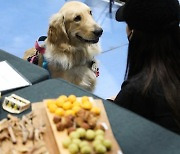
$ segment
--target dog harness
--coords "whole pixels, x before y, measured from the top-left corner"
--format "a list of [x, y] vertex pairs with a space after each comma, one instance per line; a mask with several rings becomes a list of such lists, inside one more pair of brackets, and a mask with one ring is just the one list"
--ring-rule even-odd
[[[34, 65], [38, 65], [39, 54], [41, 53], [42, 55], [45, 53], [45, 49], [44, 45], [40, 46], [39, 43], [41, 41], [45, 41], [47, 37], [48, 36], [41, 36], [41, 38], [40, 36], [36, 42], [35, 41], [35, 45], [36, 53], [32, 56], [28, 57], [27, 60], [31, 63], [36, 64]], [[47, 69], [47, 62], [44, 57], [43, 55], [43, 61], [42, 67], [46, 69]]]
[[100, 76], [99, 75], [99, 67], [98, 67], [96, 62], [94, 61], [96, 60], [92, 60], [91, 65], [90, 66], [93, 72], [95, 73], [96, 77]]
[[[40, 36], [36, 42], [35, 41], [35, 45], [36, 53], [35, 54], [27, 58], [27, 61], [36, 65], [38, 65], [39, 59], [39, 54], [42, 54], [42, 56], [45, 52], [45, 45], [39, 45], [40, 40], [41, 41], [45, 41], [47, 38], [47, 36], [41, 36], [41, 38]], [[95, 74], [97, 78], [99, 75], [99, 69], [97, 65], [97, 64], [94, 59], [91, 61], [90, 60], [89, 66]], [[43, 60], [42, 67], [48, 70], [48, 63], [43, 55]]]

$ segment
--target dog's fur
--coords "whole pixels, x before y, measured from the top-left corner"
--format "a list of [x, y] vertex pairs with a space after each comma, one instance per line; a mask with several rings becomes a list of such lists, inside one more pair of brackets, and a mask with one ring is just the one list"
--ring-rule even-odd
[[[89, 7], [83, 3], [76, 1], [66, 2], [65, 4], [58, 13], [55, 14], [51, 17], [48, 31], [48, 35], [45, 44], [45, 54], [43, 55], [48, 63], [48, 69], [52, 78], [56, 78], [60, 77], [66, 80], [82, 87], [86, 89], [91, 91], [94, 89], [96, 81], [96, 75], [92, 70], [90, 64], [93, 60], [94, 56], [100, 53], [100, 48], [98, 44], [99, 38], [102, 33], [102, 29], [94, 20], [91, 14], [91, 11]], [[26, 51], [23, 58], [25, 59], [35, 53], [35, 49], [31, 49]], [[42, 66], [42, 56], [39, 56], [39, 65]]]

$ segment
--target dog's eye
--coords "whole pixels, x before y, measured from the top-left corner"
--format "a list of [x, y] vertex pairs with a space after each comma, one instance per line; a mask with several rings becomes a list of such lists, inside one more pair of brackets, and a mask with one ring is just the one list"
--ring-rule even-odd
[[81, 20], [81, 16], [79, 15], [75, 17], [74, 20], [75, 21], [77, 22]]
[[90, 11], [90, 15], [92, 15], [92, 11]]

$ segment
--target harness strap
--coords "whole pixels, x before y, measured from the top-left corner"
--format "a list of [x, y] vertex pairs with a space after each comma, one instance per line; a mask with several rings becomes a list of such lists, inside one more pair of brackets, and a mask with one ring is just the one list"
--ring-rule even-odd
[[90, 64], [90, 66], [93, 72], [95, 73], [96, 77], [100, 76], [99, 75], [99, 68], [96, 62], [94, 61], [96, 60], [92, 60]]
[[29, 62], [34, 64], [37, 65], [38, 65], [38, 56], [39, 54], [37, 50], [36, 53], [33, 55], [27, 58], [27, 62], [28, 60]]
[[43, 36], [39, 37], [39, 38], [35, 43], [35, 49], [41, 53], [42, 54], [46, 53], [45, 52], [45, 47], [43, 47], [39, 45], [39, 41], [45, 41], [47, 37], [48, 36]]
[[[48, 36], [41, 36], [41, 38], [40, 36], [36, 42], [35, 41], [35, 45], [36, 53], [35, 54], [27, 58], [27, 62], [28, 61], [31, 63], [38, 65], [38, 60], [40, 52], [42, 54], [44, 54], [45, 53], [45, 49], [44, 45], [40, 46], [39, 43], [39, 41], [45, 41], [47, 37]], [[43, 67], [46, 68], [47, 68], [47, 60], [45, 65], [44, 61], [44, 56], [43, 59]]]

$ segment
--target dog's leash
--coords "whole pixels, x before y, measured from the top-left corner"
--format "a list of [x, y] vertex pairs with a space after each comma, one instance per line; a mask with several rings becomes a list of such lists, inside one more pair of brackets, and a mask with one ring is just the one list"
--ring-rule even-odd
[[[41, 41], [45, 41], [47, 37], [48, 36], [41, 36], [41, 38], [40, 36], [36, 42], [35, 41], [35, 45], [36, 53], [35, 54], [27, 58], [27, 62], [28, 60], [29, 62], [34, 64], [37, 65], [38, 65], [39, 55], [40, 53], [43, 54], [45, 53], [45, 47], [44, 46], [40, 46], [39, 43]], [[43, 56], [43, 62], [42, 67], [46, 69], [47, 69], [47, 62]]]

